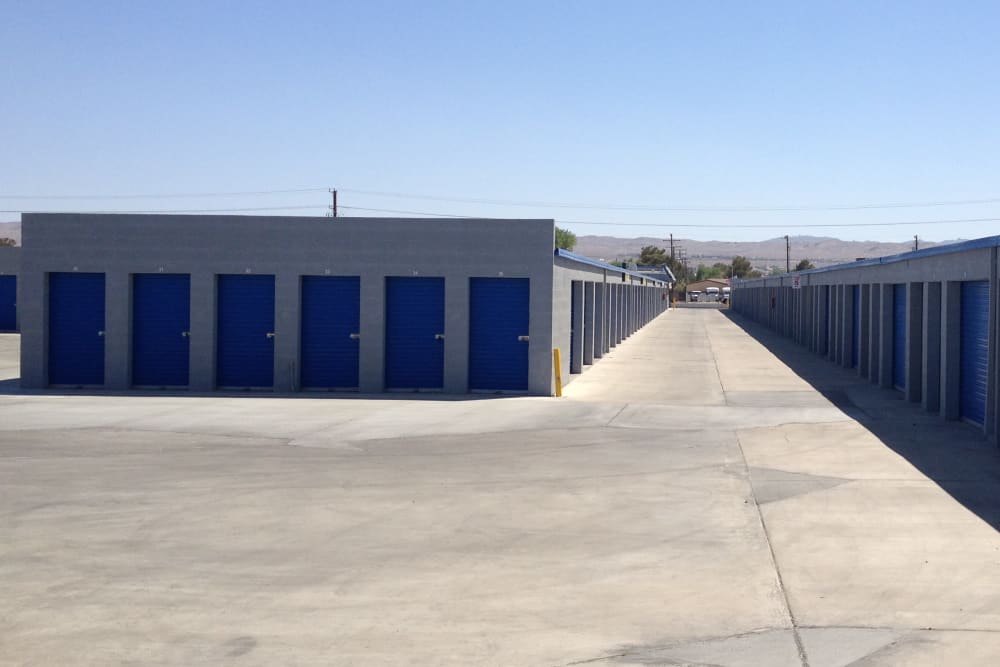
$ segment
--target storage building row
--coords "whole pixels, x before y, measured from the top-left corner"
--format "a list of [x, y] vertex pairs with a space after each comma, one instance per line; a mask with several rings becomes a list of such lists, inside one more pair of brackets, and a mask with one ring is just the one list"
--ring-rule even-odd
[[621, 343], [655, 318], [669, 309], [669, 283], [654, 280], [642, 274], [629, 271], [559, 249], [555, 258], [554, 301], [556, 319], [553, 323], [554, 339], [561, 342], [564, 367], [563, 378], [567, 383]]
[[[154, 388], [304, 390], [487, 392], [551, 393], [553, 385], [552, 347], [559, 342], [552, 329], [557, 317], [570, 321], [576, 313], [557, 314], [552, 296], [558, 289], [552, 247], [552, 220], [419, 220], [26, 214], [23, 225], [24, 250], [21, 274], [22, 386], [30, 387]], [[622, 271], [627, 280], [606, 293], [622, 317], [607, 317], [609, 330], [620, 318], [623, 333], [652, 315], [653, 295], [663, 286]], [[585, 265], [602, 273], [615, 267]]]
[[949, 420], [966, 420], [995, 438], [997, 407], [997, 265], [1000, 237], [991, 237], [888, 257], [862, 261], [777, 277], [735, 281], [732, 294], [732, 309], [790, 338], [880, 386], [901, 392], [906, 398]]

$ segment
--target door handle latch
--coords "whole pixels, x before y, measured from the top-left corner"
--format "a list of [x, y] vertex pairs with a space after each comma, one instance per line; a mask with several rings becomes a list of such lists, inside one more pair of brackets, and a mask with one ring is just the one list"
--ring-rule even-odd
[[265, 334], [268, 339], [272, 339], [275, 337], [275, 333], [273, 332], [269, 332]]
[[189, 331], [183, 331], [182, 333], [181, 331], [181, 336], [187, 338], [191, 335]]
[[527, 335], [519, 335], [516, 339], [520, 342], [529, 342], [529, 336]]
[[360, 333], [352, 333], [348, 335], [351, 340], [359, 340], [360, 338]]
[[103, 330], [99, 330], [96, 334], [100, 337], [104, 337], [105, 335], [105, 331]]
[[445, 335], [441, 333], [437, 333], [439, 334], [435, 334], [434, 339], [437, 340], [443, 340], [445, 339]]

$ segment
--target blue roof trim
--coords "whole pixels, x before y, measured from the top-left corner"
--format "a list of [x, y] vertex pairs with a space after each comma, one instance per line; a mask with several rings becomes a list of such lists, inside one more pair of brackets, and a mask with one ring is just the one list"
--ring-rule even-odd
[[821, 274], [836, 271], [861, 267], [883, 265], [931, 257], [958, 253], [973, 250], [1000, 247], [1000, 236], [992, 236], [938, 246], [899, 254], [844, 263], [825, 267], [770, 276], [763, 276], [759, 278], [737, 279], [742, 283], [759, 280], [779, 278], [784, 276]]
[[666, 274], [669, 276], [670, 282], [676, 282], [675, 276], [667, 265], [638, 265], [636, 270], [645, 275], [650, 273], [661, 272]]
[[556, 248], [554, 254], [558, 257], [569, 260], [622, 274], [653, 281], [659, 283], [665, 283], [667, 282], [632, 271], [581, 255], [576, 254], [561, 248]]

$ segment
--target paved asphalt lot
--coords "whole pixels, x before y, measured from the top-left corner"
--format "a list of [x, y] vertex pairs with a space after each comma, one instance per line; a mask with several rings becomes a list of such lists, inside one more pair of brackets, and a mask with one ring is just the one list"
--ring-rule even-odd
[[[447, 399], [67, 394], [20, 391], [13, 380], [0, 384], [0, 665], [758, 665], [827, 667], [853, 665], [997, 665], [1000, 655], [1000, 455], [965, 424], [947, 424], [793, 346], [714, 308], [688, 308], [663, 315], [569, 385], [564, 398]], [[0, 336], [0, 376], [17, 377], [17, 336]]]

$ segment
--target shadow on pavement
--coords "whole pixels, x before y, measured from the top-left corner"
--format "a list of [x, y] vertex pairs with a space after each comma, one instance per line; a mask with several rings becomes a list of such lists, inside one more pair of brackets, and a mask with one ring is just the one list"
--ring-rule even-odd
[[962, 504], [996, 529], [1000, 531], [1000, 453], [978, 427], [963, 422], [943, 421], [938, 415], [924, 411], [919, 404], [907, 402], [899, 391], [880, 388], [859, 377], [854, 369], [844, 369], [760, 324], [731, 311], [722, 311], [724, 315], [773, 354], [827, 399], [867, 429], [888, 447], [906, 459], [916, 468]]

